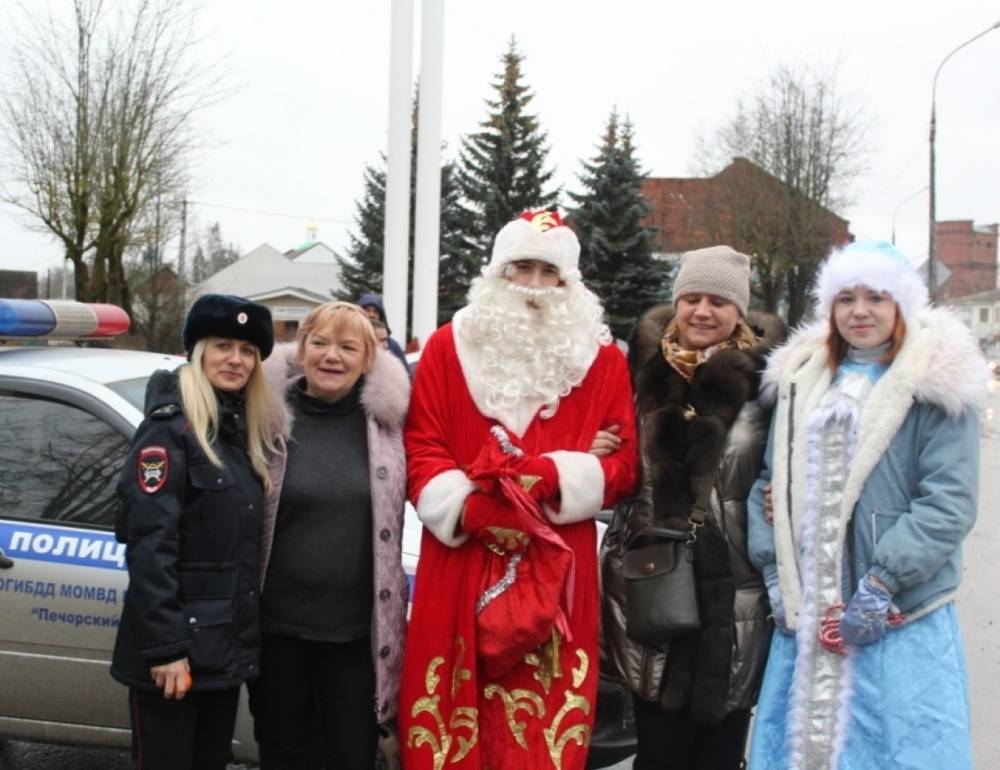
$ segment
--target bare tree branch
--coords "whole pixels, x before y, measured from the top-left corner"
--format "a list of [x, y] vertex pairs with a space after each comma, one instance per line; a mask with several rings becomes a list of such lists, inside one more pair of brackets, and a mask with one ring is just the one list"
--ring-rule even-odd
[[744, 166], [720, 179], [706, 213], [708, 231], [731, 237], [732, 245], [753, 255], [756, 278], [754, 291], [769, 312], [776, 312], [782, 298], [786, 300], [789, 323], [796, 324], [808, 311], [808, 296], [818, 265], [834, 243], [847, 237], [846, 226], [835, 214], [850, 204], [852, 184], [863, 171], [867, 150], [864, 140], [866, 127], [860, 110], [838, 91], [835, 71], [825, 73], [786, 65], [777, 67], [736, 110], [734, 115], [700, 150], [703, 165], [717, 170], [741, 157], [771, 176], [770, 180]]
[[225, 94], [219, 62], [202, 63], [197, 55], [196, 14], [187, 0], [138, 0], [109, 9], [102, 0], [74, 0], [71, 17], [56, 16], [44, 5], [22, 3], [11, 58], [16, 78], [0, 102], [0, 122], [11, 140], [4, 161], [11, 181], [0, 197], [34, 216], [40, 229], [50, 232], [62, 243], [66, 259], [73, 264], [78, 300], [115, 302], [131, 312], [131, 298], [123, 261], [127, 250], [142, 245], [155, 204], [167, 208], [184, 195], [195, 150], [201, 145], [193, 124], [197, 112]]

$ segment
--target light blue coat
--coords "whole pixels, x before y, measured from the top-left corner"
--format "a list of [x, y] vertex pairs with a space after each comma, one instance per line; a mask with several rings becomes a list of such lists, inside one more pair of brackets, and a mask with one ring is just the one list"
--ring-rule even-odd
[[[869, 572], [884, 581], [893, 592], [895, 605], [911, 621], [953, 598], [963, 573], [960, 545], [975, 523], [978, 501], [979, 465], [979, 405], [986, 393], [987, 371], [985, 362], [965, 326], [945, 310], [926, 310], [891, 366], [878, 381], [863, 408], [856, 452], [845, 488], [842, 515], [842, 581], [844, 602], [853, 595], [859, 578]], [[790, 627], [794, 629], [799, 600], [797, 556], [793, 536], [793, 507], [802, 504], [807, 416], [829, 385], [824, 323], [801, 331], [771, 358], [765, 381], [766, 391], [777, 401], [766, 449], [763, 473], [752, 489], [748, 505], [748, 544], [751, 561], [766, 575], [777, 571]], [[764, 520], [762, 489], [771, 482], [775, 523], [769, 524]]]
[[[979, 466], [979, 413], [972, 405], [955, 418], [933, 403], [913, 403], [891, 443], [865, 481], [845, 534], [842, 581], [844, 602], [850, 599], [857, 587], [859, 578], [870, 572], [885, 583], [894, 594], [894, 605], [911, 620], [953, 598], [962, 577], [961, 543], [974, 525], [978, 504]], [[762, 490], [772, 479], [774, 424], [773, 419], [762, 474], [752, 489], [749, 504], [749, 545], [751, 560], [765, 574], [777, 570], [774, 528], [764, 520]]]
[[[946, 310], [926, 310], [910, 324], [903, 347], [864, 401], [857, 424], [857, 439], [843, 487], [836, 547], [831, 564], [839, 564], [842, 601], [850, 600], [862, 575], [871, 574], [885, 582], [906, 622], [875, 643], [849, 647], [841, 669], [822, 662], [822, 671], [840, 670], [833, 682], [819, 674], [820, 656], [838, 657], [819, 648], [815, 633], [816, 605], [804, 607], [800, 572], [809, 575], [808, 555], [798, 554], [798, 530], [806, 496], [807, 446], [825, 440], [819, 428], [809, 431], [809, 418], [832, 382], [825, 347], [826, 323], [803, 330], [771, 358], [765, 380], [766, 391], [777, 400], [761, 477], [753, 487], [748, 505], [748, 543], [751, 561], [767, 575], [777, 573], [791, 634], [774, 634], [757, 710], [749, 765], [752, 770], [808, 770], [817, 766], [804, 735], [831, 734], [831, 755], [820, 758], [822, 766], [837, 770], [926, 770], [971, 768], [970, 723], [964, 656], [953, 604], [962, 573], [961, 544], [975, 522], [979, 476], [979, 403], [985, 395], [988, 370], [968, 330]], [[816, 704], [811, 693], [828, 694], [832, 686], [840, 701], [839, 716], [819, 727], [806, 716]], [[773, 526], [763, 518], [763, 487], [772, 483]]]

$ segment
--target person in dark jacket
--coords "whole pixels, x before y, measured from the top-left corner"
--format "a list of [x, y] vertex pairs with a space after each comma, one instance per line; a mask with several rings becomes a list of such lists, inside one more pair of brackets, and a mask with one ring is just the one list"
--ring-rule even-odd
[[366, 293], [357, 302], [371, 321], [379, 321], [384, 324], [388, 333], [387, 344], [389, 352], [402, 362], [408, 373], [411, 373], [403, 350], [398, 343], [391, 335], [391, 328], [388, 323], [382, 299], [380, 295], [373, 293]]
[[147, 385], [145, 419], [136, 432], [117, 488], [120, 504], [115, 536], [127, 544], [126, 557], [130, 581], [112, 659], [111, 676], [128, 686], [134, 767], [143, 770], [223, 770], [228, 762], [241, 684], [258, 675], [260, 532], [265, 493], [270, 487], [265, 454], [274, 450], [268, 423], [270, 395], [260, 367], [274, 345], [271, 318], [267, 307], [228, 295], [204, 295], [192, 305], [182, 338], [190, 360], [175, 372], [156, 371]]
[[[602, 545], [603, 633], [602, 661], [609, 675], [623, 681], [633, 693], [637, 739], [636, 770], [736, 770], [741, 766], [749, 721], [764, 669], [771, 632], [764, 582], [748, 558], [746, 500], [761, 466], [770, 412], [757, 400], [758, 382], [764, 367], [763, 353], [783, 336], [784, 326], [776, 317], [749, 313], [749, 258], [723, 245], [686, 253], [674, 285], [674, 304], [655, 307], [642, 316], [630, 341], [629, 358], [635, 385], [642, 477], [634, 500], [617, 508]], [[650, 525], [685, 531], [693, 504], [705, 494], [710, 489], [708, 515], [694, 542], [696, 589], [702, 628], [655, 648], [641, 644], [627, 636], [628, 609], [622, 569], [626, 543], [633, 534]]]

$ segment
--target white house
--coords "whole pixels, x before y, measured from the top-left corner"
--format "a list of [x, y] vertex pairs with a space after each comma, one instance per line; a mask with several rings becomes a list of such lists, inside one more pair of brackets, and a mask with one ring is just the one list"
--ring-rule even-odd
[[990, 352], [1000, 343], [1000, 289], [999, 288], [945, 301], [940, 304], [953, 308], [955, 312], [971, 330], [984, 349]]
[[340, 286], [339, 266], [332, 250], [320, 241], [310, 241], [283, 254], [268, 244], [263, 244], [194, 287], [192, 297], [207, 293], [233, 294], [267, 305], [272, 313], [275, 329], [275, 340], [292, 340], [300, 322], [310, 310], [331, 299]]

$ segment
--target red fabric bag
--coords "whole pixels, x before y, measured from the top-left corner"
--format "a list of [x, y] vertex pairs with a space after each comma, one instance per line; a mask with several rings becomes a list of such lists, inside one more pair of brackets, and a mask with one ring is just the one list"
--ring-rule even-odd
[[500, 445], [513, 450], [507, 455], [491, 444], [485, 447], [468, 472], [469, 477], [480, 484], [496, 503], [486, 531], [473, 532], [492, 553], [483, 570], [476, 606], [476, 635], [477, 655], [486, 677], [499, 678], [530, 653], [551, 639], [555, 629], [568, 641], [572, 640], [568, 615], [572, 602], [574, 556], [572, 551], [550, 527], [539, 505], [523, 488], [511, 463], [520, 450], [500, 438]]

